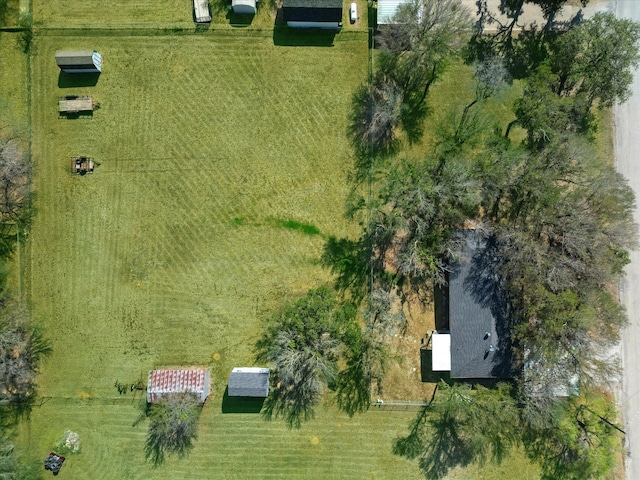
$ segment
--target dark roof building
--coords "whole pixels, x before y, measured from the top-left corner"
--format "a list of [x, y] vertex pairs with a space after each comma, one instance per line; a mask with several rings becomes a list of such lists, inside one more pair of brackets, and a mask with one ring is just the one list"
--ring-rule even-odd
[[311, 28], [334, 29], [340, 29], [342, 26], [343, 5], [341, 0], [283, 0], [283, 17], [289, 27], [296, 28]]
[[499, 280], [489, 273], [492, 269], [486, 268], [486, 239], [478, 230], [458, 230], [463, 246], [461, 257], [451, 268], [448, 280], [448, 286], [437, 293], [444, 295], [444, 302], [439, 304], [445, 309], [444, 315], [448, 317], [448, 328], [450, 336], [450, 377], [460, 379], [480, 379], [509, 378], [513, 376], [511, 345], [506, 326], [506, 307], [500, 300], [499, 289]]
[[210, 371], [206, 368], [170, 368], [153, 370], [149, 372], [147, 392], [147, 402], [152, 403], [156, 402], [164, 395], [175, 393], [185, 393], [189, 392], [194, 393], [198, 396], [201, 402], [204, 403], [210, 391]]
[[267, 398], [269, 391], [269, 382], [270, 372], [268, 368], [246, 367], [240, 368], [236, 367], [232, 371], [229, 377], [228, 384], [228, 395], [234, 397], [256, 397]]
[[100, 73], [102, 70], [102, 57], [100, 53], [94, 50], [85, 50], [83, 51], [58, 51], [55, 55], [56, 62], [62, 72], [69, 73]]

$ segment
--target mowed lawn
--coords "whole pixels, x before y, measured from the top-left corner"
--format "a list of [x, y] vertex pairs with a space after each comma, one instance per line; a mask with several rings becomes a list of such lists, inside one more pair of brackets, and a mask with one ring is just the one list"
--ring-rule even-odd
[[[83, 453], [70, 457], [59, 478], [223, 478], [419, 478], [416, 464], [391, 455], [391, 440], [403, 432], [413, 413], [376, 412], [349, 420], [330, 405], [319, 408], [317, 420], [292, 433], [280, 422], [266, 423], [259, 415], [221, 414], [221, 404], [227, 376], [233, 366], [253, 365], [253, 345], [262, 331], [262, 320], [285, 302], [331, 279], [318, 261], [326, 235], [350, 235], [357, 230], [342, 217], [352, 156], [345, 133], [351, 94], [367, 72], [367, 34], [340, 34], [331, 48], [274, 47], [271, 35], [249, 36], [234, 32], [230, 35], [126, 37], [36, 36], [31, 63], [34, 184], [37, 211], [23, 258], [23, 288], [36, 322], [44, 327], [54, 351], [44, 362], [39, 381], [42, 406], [36, 407], [22, 430], [20, 445], [37, 458], [48, 453], [65, 429], [77, 430], [83, 440]], [[141, 411], [131, 393], [120, 396], [113, 383], [133, 383], [157, 365], [211, 365], [215, 388], [202, 414], [197, 445], [188, 459], [171, 461], [156, 474], [142, 455], [147, 423], [132, 426]], [[56, 49], [95, 48], [104, 54], [104, 71], [95, 85], [68, 87], [54, 63]], [[101, 105], [91, 118], [63, 119], [56, 114], [59, 95], [91, 94]], [[99, 164], [94, 174], [81, 177], [69, 174], [71, 156], [91, 155]]]
[[177, 24], [181, 23], [193, 25], [193, 4], [191, 0], [139, 0], [134, 2], [129, 0], [90, 0], [84, 1], [52, 0], [50, 1], [37, 1], [33, 2], [32, 10], [34, 26], [47, 26], [76, 27], [80, 25], [109, 27], [110, 26], [139, 25]]
[[[22, 42], [23, 36], [22, 32], [0, 32], [0, 61], [3, 67], [0, 67], [0, 140], [5, 141], [9, 139], [16, 139], [24, 151], [28, 151], [29, 126], [30, 120], [29, 116], [28, 62], [23, 50], [24, 46]], [[0, 261], [0, 280], [4, 280], [5, 272], [8, 276], [6, 279], [8, 288], [19, 293], [19, 273], [18, 262], [20, 258], [21, 252], [17, 250], [15, 255], [11, 258]]]
[[[104, 29], [119, 28], [163, 28], [194, 29], [193, 6], [192, 0], [83, 0], [50, 0], [33, 2], [33, 26], [59, 29], [76, 28], [100, 28]], [[276, 13], [275, 0], [259, 0], [257, 4], [257, 12], [255, 16], [237, 15], [232, 12], [230, 0], [210, 0], [210, 10], [212, 17], [211, 25], [198, 27], [202, 30], [230, 29], [234, 27], [271, 30], [276, 22]], [[358, 5], [359, 19], [354, 25], [349, 22], [349, 9], [350, 1], [344, 0], [343, 23], [345, 30], [362, 29], [367, 28], [367, 1], [357, 0]]]

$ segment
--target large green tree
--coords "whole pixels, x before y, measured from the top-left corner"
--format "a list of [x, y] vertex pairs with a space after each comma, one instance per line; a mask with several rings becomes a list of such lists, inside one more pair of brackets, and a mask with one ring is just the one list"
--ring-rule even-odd
[[401, 112], [400, 123], [410, 142], [420, 141], [423, 131], [423, 119], [427, 112], [424, 102], [432, 85], [440, 78], [445, 69], [447, 60], [460, 51], [464, 44], [464, 40], [472, 24], [470, 13], [458, 0], [411, 0], [398, 7], [391, 24], [380, 25], [376, 37], [381, 53], [379, 57], [376, 77], [385, 78], [384, 83], [391, 85], [402, 94], [401, 99], [403, 108]]
[[184, 457], [191, 449], [197, 432], [197, 423], [202, 406], [197, 395], [190, 393], [172, 393], [161, 397], [158, 401], [149, 407], [148, 414], [150, 421], [145, 447], [145, 457], [155, 465], [162, 464], [167, 454], [177, 454]]
[[625, 101], [631, 93], [630, 86], [633, 80], [633, 69], [637, 66], [640, 59], [638, 51], [638, 42], [640, 38], [640, 25], [632, 20], [616, 18], [613, 13], [600, 12], [560, 35], [551, 44], [552, 57], [551, 62], [553, 71], [558, 77], [556, 92], [561, 95], [571, 95], [584, 94], [590, 104], [598, 100], [602, 106], [612, 106], [615, 101]]
[[311, 291], [304, 297], [284, 308], [272, 318], [263, 336], [257, 343], [257, 359], [272, 366], [272, 388], [271, 393], [265, 404], [264, 414], [267, 419], [282, 417], [291, 427], [300, 427], [302, 422], [313, 417], [314, 413], [313, 409], [327, 385], [334, 385], [338, 369], [339, 347], [347, 329], [353, 328], [355, 309], [349, 304], [342, 304], [338, 302], [332, 291], [324, 286]]
[[464, 38], [471, 25], [470, 12], [457, 0], [412, 0], [399, 6], [391, 24], [380, 25], [377, 39], [380, 47], [386, 57], [385, 70], [387, 74], [392, 75], [405, 93], [409, 96], [414, 96], [417, 104], [425, 99], [430, 87], [442, 72], [443, 62], [455, 51], [463, 45]]
[[27, 406], [34, 400], [36, 393], [36, 378], [41, 358], [50, 352], [49, 344], [43, 337], [38, 329], [33, 327], [28, 320], [27, 311], [22, 307], [11, 302], [5, 300], [0, 311], [0, 404], [8, 407]]
[[5, 480], [42, 480], [42, 464], [30, 461], [26, 461], [18, 456], [13, 445], [9, 439], [4, 437], [4, 433], [0, 432], [0, 479]]
[[517, 404], [511, 393], [511, 387], [505, 383], [500, 383], [494, 390], [479, 386], [473, 389], [468, 385], [460, 383], [450, 385], [442, 382], [438, 385], [439, 391], [434, 401], [424, 408], [411, 425], [409, 435], [396, 440], [393, 447], [394, 453], [410, 458], [419, 458], [420, 467], [427, 479], [443, 479], [453, 467], [466, 466], [472, 463], [483, 463], [488, 460], [500, 462], [519, 441], [519, 421]]
[[15, 138], [5, 142], [0, 142], [0, 221], [10, 221], [14, 222], [18, 220], [27, 206], [29, 201], [30, 185], [30, 166], [26, 158], [24, 146]]
[[530, 458], [540, 464], [542, 471], [542, 480], [553, 480], [561, 478], [568, 480], [588, 480], [605, 478], [617, 461], [623, 450], [621, 433], [615, 424], [617, 417], [615, 405], [603, 396], [580, 395], [567, 400], [567, 405], [549, 426], [541, 430], [525, 430], [524, 441], [525, 448]]
[[432, 282], [440, 284], [445, 281], [447, 255], [456, 255], [459, 246], [452, 234], [453, 230], [462, 226], [465, 221], [477, 214], [477, 185], [464, 165], [456, 159], [427, 157], [423, 162], [405, 161], [392, 168], [380, 185], [372, 209], [367, 234], [371, 242], [374, 254], [377, 259], [374, 264], [382, 271], [374, 272], [378, 279], [383, 279], [388, 271], [393, 277], [393, 281], [402, 289], [412, 284], [416, 287]]
[[344, 339], [345, 351], [343, 357], [346, 367], [339, 372], [336, 383], [336, 397], [339, 407], [350, 415], [368, 410], [370, 403], [372, 386], [374, 382], [378, 383], [378, 388], [387, 370], [390, 358], [389, 345], [394, 336], [405, 332], [407, 325], [407, 319], [402, 309], [397, 304], [397, 296], [392, 292], [377, 287], [371, 293], [371, 297], [363, 316], [363, 326], [356, 325], [345, 332]]

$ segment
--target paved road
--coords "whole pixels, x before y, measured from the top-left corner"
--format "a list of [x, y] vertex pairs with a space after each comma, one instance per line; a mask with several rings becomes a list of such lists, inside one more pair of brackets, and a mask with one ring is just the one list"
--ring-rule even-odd
[[[626, 479], [631, 480], [640, 480], [640, 252], [632, 252], [631, 263], [626, 270], [626, 275], [621, 286], [621, 301], [626, 307], [630, 323], [624, 332], [621, 346], [623, 367], [622, 390], [619, 400], [621, 404], [625, 426], [628, 455], [626, 463]], [[633, 96], [624, 104], [615, 107], [615, 139], [617, 168], [629, 181], [636, 194], [637, 203], [640, 203], [640, 72], [636, 72], [633, 85]], [[629, 18], [640, 22], [640, 0], [617, 0], [616, 13], [619, 18]], [[636, 209], [635, 220], [640, 225], [640, 210]]]

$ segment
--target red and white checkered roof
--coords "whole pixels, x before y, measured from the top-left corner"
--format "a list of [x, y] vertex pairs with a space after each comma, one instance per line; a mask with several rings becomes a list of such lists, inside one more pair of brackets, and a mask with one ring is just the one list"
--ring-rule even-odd
[[210, 378], [209, 370], [205, 368], [191, 368], [189, 369], [162, 369], [154, 370], [149, 372], [147, 392], [147, 402], [154, 403], [165, 394], [174, 393], [192, 392], [197, 394], [203, 403], [206, 399], [209, 392]]

